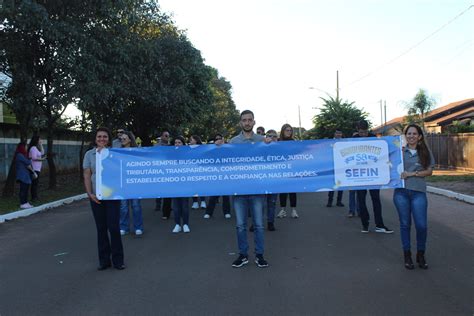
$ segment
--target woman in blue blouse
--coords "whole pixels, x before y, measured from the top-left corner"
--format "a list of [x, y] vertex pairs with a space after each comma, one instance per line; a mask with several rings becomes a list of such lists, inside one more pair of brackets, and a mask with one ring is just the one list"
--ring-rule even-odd
[[424, 269], [428, 268], [425, 257], [427, 233], [427, 202], [425, 177], [431, 175], [434, 164], [434, 159], [425, 142], [423, 131], [418, 125], [412, 124], [406, 127], [404, 132], [407, 144], [403, 149], [404, 170], [400, 177], [405, 180], [405, 188], [395, 189], [393, 199], [399, 215], [401, 240], [404, 253], [404, 260], [405, 268], [412, 270], [414, 266], [411, 255], [411, 244], [410, 240], [411, 218], [413, 217], [416, 229], [417, 251], [416, 260], [420, 268]]
[[38, 178], [37, 174], [33, 170], [31, 162], [27, 157], [26, 142], [22, 142], [17, 145], [15, 153], [16, 175], [16, 180], [20, 185], [19, 197], [20, 199], [20, 209], [26, 209], [31, 208], [34, 206], [28, 203], [28, 191], [30, 186], [32, 182], [32, 178], [34, 179]]

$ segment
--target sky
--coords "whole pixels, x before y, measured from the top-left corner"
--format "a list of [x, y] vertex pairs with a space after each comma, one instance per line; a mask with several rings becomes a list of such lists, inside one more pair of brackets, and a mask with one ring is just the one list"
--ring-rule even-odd
[[279, 130], [285, 122], [297, 127], [301, 116], [301, 126], [307, 129], [313, 128], [312, 118], [318, 113], [322, 103], [321, 97], [336, 96], [336, 72], [339, 71], [339, 96], [369, 113], [369, 118], [375, 127], [381, 123], [380, 99], [386, 101], [386, 121], [406, 114], [406, 105], [421, 88], [436, 100], [435, 108], [453, 102], [474, 97], [474, 0], [291, 0], [233, 0], [158, 0], [161, 10], [170, 14], [178, 27], [186, 31], [189, 39], [201, 53], [206, 64], [218, 69], [220, 76], [224, 77], [233, 85], [232, 95], [238, 110], [251, 109], [255, 114], [256, 125]]

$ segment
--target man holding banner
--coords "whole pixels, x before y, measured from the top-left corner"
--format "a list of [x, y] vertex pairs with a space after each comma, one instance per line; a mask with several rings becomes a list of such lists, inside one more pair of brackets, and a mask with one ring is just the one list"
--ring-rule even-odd
[[[252, 216], [254, 231], [255, 251], [256, 257], [255, 262], [259, 268], [268, 267], [268, 262], [263, 258], [264, 248], [264, 237], [263, 214], [264, 199], [265, 195], [238, 195], [233, 197], [233, 201], [236, 217], [237, 238], [239, 251], [239, 257], [233, 262], [232, 266], [236, 268], [240, 268], [248, 263], [248, 249], [249, 247], [247, 237], [247, 218], [249, 209]], [[265, 140], [264, 136], [254, 133], [253, 128], [255, 124], [254, 116], [253, 112], [249, 110], [244, 110], [240, 116], [240, 125], [242, 129], [240, 134], [230, 140], [230, 144], [239, 144], [261, 142]]]

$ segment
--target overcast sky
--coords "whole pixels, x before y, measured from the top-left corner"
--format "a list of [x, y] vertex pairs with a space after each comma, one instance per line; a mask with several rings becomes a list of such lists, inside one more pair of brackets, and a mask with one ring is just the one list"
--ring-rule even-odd
[[172, 14], [178, 27], [186, 30], [189, 38], [196, 48], [200, 50], [207, 64], [216, 68], [233, 85], [233, 97], [239, 110], [250, 109], [254, 111], [257, 125], [278, 129], [286, 122], [298, 127], [298, 105], [301, 109], [302, 126], [308, 129], [312, 127], [311, 119], [317, 112], [322, 103], [319, 98], [327, 93], [336, 96], [336, 71], [339, 70], [340, 95], [370, 113], [370, 118], [376, 126], [381, 122], [379, 99], [387, 100], [387, 120], [406, 114], [405, 104], [422, 88], [435, 98], [439, 106], [474, 96], [474, 9], [472, 0], [392, 0], [388, 1], [366, 0], [351, 1], [333, 0], [243, 0], [237, 1], [215, 0], [159, 0], [162, 10]]

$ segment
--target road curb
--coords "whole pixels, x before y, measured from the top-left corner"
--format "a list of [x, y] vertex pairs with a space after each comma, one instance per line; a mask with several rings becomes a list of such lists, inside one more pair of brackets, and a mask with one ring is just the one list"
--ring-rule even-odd
[[61, 206], [65, 204], [69, 204], [75, 201], [81, 200], [87, 198], [87, 193], [78, 195], [59, 200], [48, 203], [35, 207], [28, 209], [13, 212], [2, 215], [0, 215], [0, 224], [6, 221], [28, 216], [36, 213]]
[[438, 187], [427, 186], [427, 191], [430, 193], [441, 195], [459, 200], [470, 204], [474, 204], [474, 196], [467, 195], [444, 189], [436, 188]]

